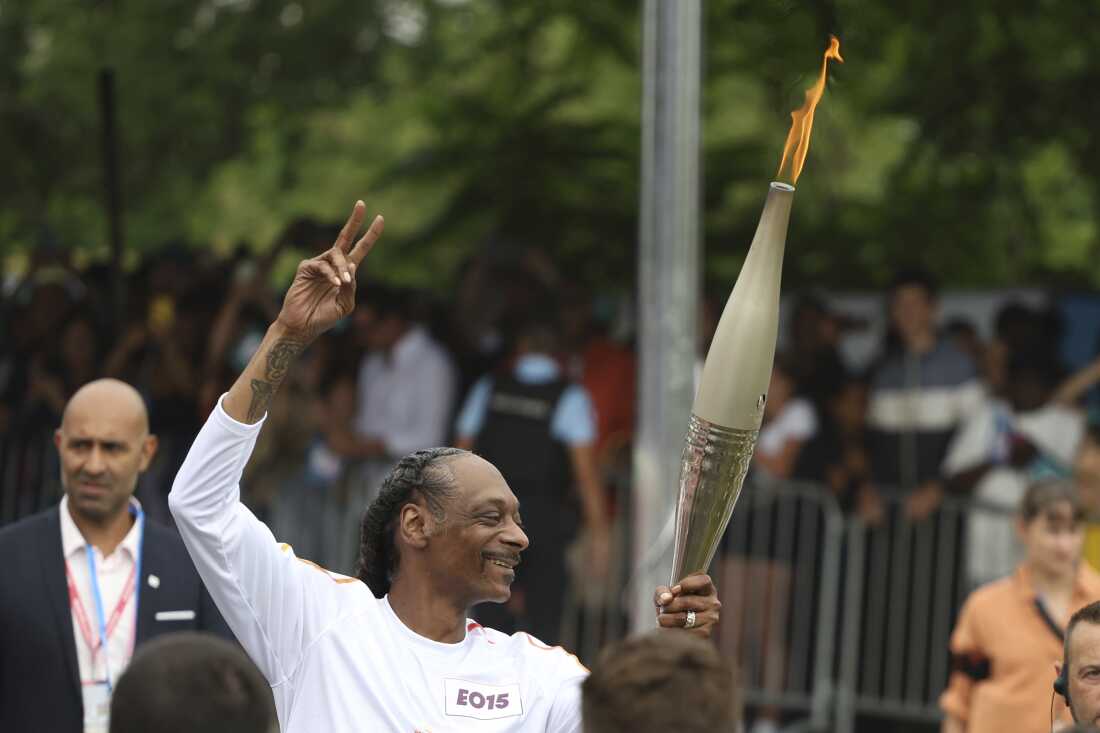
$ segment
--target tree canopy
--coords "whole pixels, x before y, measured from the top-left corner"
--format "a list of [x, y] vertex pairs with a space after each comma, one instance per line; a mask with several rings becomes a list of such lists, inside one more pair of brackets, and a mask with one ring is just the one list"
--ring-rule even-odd
[[[44, 226], [71, 246], [105, 253], [107, 234], [97, 79], [102, 68], [115, 70], [126, 247], [140, 253], [176, 240], [228, 250], [242, 240], [261, 250], [296, 219], [340, 220], [356, 195], [387, 215], [387, 246], [377, 250], [378, 267], [400, 280], [427, 285], [443, 283], [475, 251], [542, 248], [578, 277], [598, 286], [624, 286], [634, 278], [639, 191], [640, 3], [635, 0], [278, 0], [83, 0], [0, 0], [0, 161], [0, 246], [7, 252], [35, 245]], [[893, 3], [713, 0], [705, 3], [703, 133], [705, 261], [709, 278], [729, 284], [743, 260], [794, 109], [817, 71], [828, 34], [839, 35], [846, 64], [833, 67], [794, 207], [785, 276], [790, 286], [867, 287], [881, 285], [899, 266], [924, 265], [953, 287], [1023, 284], [1100, 285], [1100, 271], [1090, 265], [1100, 245], [1100, 139], [1091, 128], [1100, 115], [1100, 28], [1088, 3], [899, 0]]]

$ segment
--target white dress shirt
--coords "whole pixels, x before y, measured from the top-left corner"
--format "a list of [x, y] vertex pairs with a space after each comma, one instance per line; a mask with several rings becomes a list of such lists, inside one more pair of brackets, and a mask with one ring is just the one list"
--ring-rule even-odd
[[[87, 555], [88, 544], [71, 516], [66, 495], [59, 506], [63, 555], [90, 628], [93, 644], [99, 646], [99, 624]], [[123, 540], [107, 558], [98, 548], [92, 547], [105, 618], [109, 619], [119, 603], [138, 557], [140, 534], [139, 522], [135, 522]], [[108, 649], [110, 680], [112, 687], [129, 663], [133, 651], [136, 632], [136, 591], [130, 597], [115, 628], [108, 638]], [[86, 685], [107, 681], [108, 665], [104, 654], [100, 651], [93, 655], [74, 608], [70, 606], [81, 684]], [[130, 500], [135, 508], [141, 507], [134, 498]]]
[[397, 342], [389, 353], [371, 353], [363, 361], [359, 375], [359, 402], [355, 428], [361, 435], [382, 439], [390, 457], [397, 458], [416, 450], [443, 445], [446, 438], [455, 387], [452, 365], [446, 351], [432, 339], [423, 327], [414, 326]]

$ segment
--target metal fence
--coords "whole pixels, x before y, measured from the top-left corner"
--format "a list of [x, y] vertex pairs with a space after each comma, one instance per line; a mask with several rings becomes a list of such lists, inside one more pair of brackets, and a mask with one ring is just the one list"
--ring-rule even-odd
[[746, 486], [712, 572], [723, 598], [723, 617], [716, 636], [719, 650], [738, 662], [746, 705], [761, 710], [783, 711], [784, 717], [801, 716], [811, 728], [822, 729], [828, 725], [833, 698], [835, 642], [842, 560], [843, 517], [833, 497], [814, 486]]
[[[907, 519], [902, 495], [885, 495], [884, 520], [875, 527], [843, 513], [832, 495], [818, 484], [746, 484], [711, 573], [720, 589], [724, 614], [715, 637], [719, 650], [737, 663], [749, 719], [762, 712], [782, 717], [784, 730], [853, 732], [859, 719], [867, 719], [876, 730], [892, 722], [908, 721], [933, 731], [941, 718], [938, 701], [949, 675], [948, 641], [963, 599], [981, 578], [975, 578], [966, 553], [975, 522], [1001, 525], [1010, 535], [1013, 510], [948, 499], [926, 519]], [[570, 604], [564, 629], [565, 645], [589, 661], [601, 646], [624, 635], [631, 566], [621, 562], [592, 598], [589, 584], [579, 581], [570, 592]], [[1006, 551], [1001, 572], [1010, 572], [1016, 559]]]

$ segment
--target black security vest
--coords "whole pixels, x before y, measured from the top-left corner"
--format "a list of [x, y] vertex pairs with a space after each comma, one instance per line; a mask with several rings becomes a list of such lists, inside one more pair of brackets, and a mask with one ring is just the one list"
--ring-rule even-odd
[[499, 469], [520, 502], [522, 516], [528, 528], [538, 526], [539, 540], [546, 540], [551, 532], [572, 535], [577, 523], [577, 509], [572, 490], [573, 478], [567, 447], [553, 436], [551, 426], [556, 408], [569, 382], [561, 380], [540, 384], [524, 384], [509, 376], [495, 379], [485, 421], [475, 443], [475, 451], [495, 465]]

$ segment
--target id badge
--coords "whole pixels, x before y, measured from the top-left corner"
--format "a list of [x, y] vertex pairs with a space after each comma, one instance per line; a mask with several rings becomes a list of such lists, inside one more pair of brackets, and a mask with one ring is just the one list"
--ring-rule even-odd
[[84, 716], [84, 733], [108, 733], [109, 725], [110, 693], [107, 683], [103, 681], [82, 686], [82, 692]]

